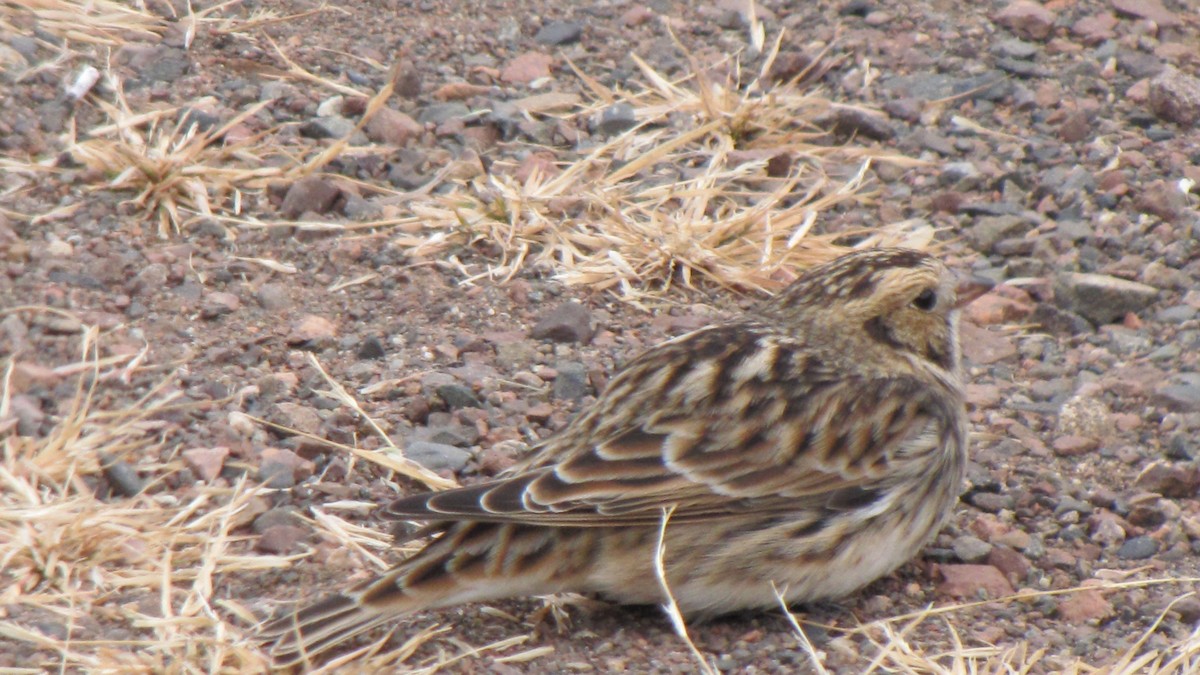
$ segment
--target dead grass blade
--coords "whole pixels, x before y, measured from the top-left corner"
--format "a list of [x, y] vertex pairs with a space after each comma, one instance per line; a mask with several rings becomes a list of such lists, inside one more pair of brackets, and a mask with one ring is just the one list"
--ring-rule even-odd
[[[1099, 590], [1109, 591], [1154, 586], [1198, 583], [1200, 578], [1159, 578], [1117, 582], [1090, 580], [1087, 584], [1071, 588], [1037, 592], [1028, 591], [997, 599], [933, 607], [873, 621], [848, 630], [832, 626], [819, 626], [824, 629], [844, 633], [846, 637], [862, 635], [874, 649], [870, 662], [860, 671], [867, 675], [874, 673], [900, 673], [904, 675], [1022, 675], [1047, 671], [1046, 661], [1050, 654], [1044, 649], [1035, 649], [1023, 640], [1008, 646], [966, 647], [949, 615], [985, 606], [1012, 603], [1028, 603], [1035, 599]], [[1184, 675], [1200, 671], [1200, 630], [1196, 630], [1168, 647], [1147, 649], [1146, 644], [1176, 602], [1195, 594], [1188, 592], [1174, 599], [1132, 645], [1107, 663], [1089, 663], [1086, 658], [1074, 658], [1068, 663], [1052, 666], [1051, 671], [1070, 675]], [[948, 649], [938, 653], [915, 643], [913, 636], [919, 626], [931, 619], [941, 619], [953, 645]], [[800, 624], [785, 606], [784, 610], [804, 645], [807, 641]], [[817, 663], [817, 653], [809, 648], [810, 657]]]
[[354, 397], [339, 383], [329, 376], [315, 356], [309, 353], [310, 363], [324, 378], [330, 389], [324, 393], [338, 400], [356, 413], [369, 425], [376, 436], [385, 446], [379, 450], [365, 450], [352, 448], [354, 455], [380, 465], [405, 477], [419, 482], [434, 490], [450, 489], [459, 486], [456, 482], [442, 477], [405, 457], [402, 450], [394, 445], [384, 431], [378, 425], [362, 408]]
[[[156, 40], [168, 28], [165, 21], [128, 3], [111, 0], [0, 0], [0, 26], [29, 22], [23, 15], [31, 15], [40, 31], [66, 42], [97, 46], [116, 47], [134, 40]], [[65, 51], [70, 51], [71, 44], [61, 45]]]
[[670, 589], [666, 574], [664, 561], [665, 555], [665, 535], [667, 526], [674, 507], [664, 509], [660, 524], [655, 552], [654, 565], [655, 574], [666, 600], [663, 607], [669, 618], [676, 633], [686, 645], [697, 664], [700, 671], [706, 675], [716, 675], [716, 669], [696, 646], [688, 634], [686, 622]]
[[461, 267], [468, 282], [482, 278], [507, 279], [527, 265], [551, 267], [564, 283], [612, 291], [634, 304], [655, 298], [679, 285], [686, 287], [716, 286], [739, 291], [772, 292], [794, 279], [799, 269], [848, 251], [838, 240], [860, 239], [860, 245], [930, 246], [934, 230], [920, 221], [856, 232], [816, 235], [816, 224], [831, 211], [871, 202], [869, 166], [876, 161], [912, 165], [914, 161], [871, 148], [833, 145], [812, 122], [835, 105], [815, 93], [801, 91], [795, 83], [774, 84], [761, 77], [746, 86], [713, 80], [694, 58], [691, 74], [674, 81], [635, 56], [645, 86], [637, 92], [614, 91], [575, 69], [596, 102], [578, 114], [590, 120], [609, 104], [620, 102], [633, 108], [636, 124], [550, 175], [536, 174], [521, 182], [502, 171], [473, 180], [439, 199], [414, 199], [408, 204], [424, 225], [424, 238], [408, 233], [400, 246], [428, 255], [442, 255], [457, 247], [485, 242], [500, 249], [500, 260], [481, 269]]
[[[243, 671], [263, 669], [265, 662], [258, 649], [237, 625], [250, 613], [212, 602], [222, 576], [285, 567], [287, 557], [248, 554], [245, 537], [234, 532], [259, 490], [243, 479], [230, 486], [196, 484], [170, 493], [146, 492], [127, 498], [99, 499], [92, 486], [108, 457], [124, 459], [131, 465], [161, 476], [176, 469], [162, 460], [173, 429], [159, 417], [185, 406], [169, 380], [151, 387], [129, 406], [104, 411], [99, 404], [109, 396], [104, 389], [122, 381], [105, 373], [124, 373], [131, 365], [100, 360], [97, 329], [87, 326], [79, 333], [81, 358], [92, 367], [70, 369], [76, 379], [74, 395], [62, 406], [57, 423], [43, 438], [4, 433], [0, 469], [0, 601], [5, 610], [0, 632], [13, 649], [22, 649], [43, 668], [122, 673]], [[14, 356], [6, 358], [0, 414], [7, 414]], [[46, 634], [38, 628], [47, 623], [62, 625], [66, 635]]]

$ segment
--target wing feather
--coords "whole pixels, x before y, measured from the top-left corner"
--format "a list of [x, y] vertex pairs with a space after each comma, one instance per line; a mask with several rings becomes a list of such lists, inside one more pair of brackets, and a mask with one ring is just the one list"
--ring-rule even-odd
[[[441, 521], [468, 520], [573, 526], [657, 523], [664, 507], [674, 506], [673, 521], [719, 518], [736, 514], [794, 511], [816, 502], [832, 504], [876, 494], [883, 482], [905, 474], [902, 463], [924, 466], [916, 455], [939, 447], [936, 441], [955, 426], [958, 412], [944, 408], [946, 399], [912, 376], [867, 381], [832, 378], [837, 369], [796, 356], [797, 346], [743, 325], [701, 330], [660, 346], [630, 364], [591, 410], [542, 445], [516, 475], [473, 486], [396, 500], [384, 512], [394, 517]], [[643, 386], [652, 378], [671, 383], [668, 388]], [[620, 416], [616, 410], [638, 413]]]

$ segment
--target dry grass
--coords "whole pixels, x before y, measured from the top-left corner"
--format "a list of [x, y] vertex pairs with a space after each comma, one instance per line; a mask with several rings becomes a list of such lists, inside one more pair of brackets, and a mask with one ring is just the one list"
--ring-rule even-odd
[[[560, 149], [554, 169], [517, 180], [515, 167], [500, 161], [489, 175], [469, 156], [450, 164], [423, 188], [408, 194], [360, 183], [366, 193], [388, 195], [389, 216], [371, 223], [299, 223], [312, 229], [386, 231], [392, 245], [420, 256], [444, 258], [460, 270], [465, 281], [510, 278], [531, 264], [547, 267], [566, 283], [610, 290], [637, 304], [681, 286], [773, 291], [791, 280], [799, 269], [844, 250], [818, 226], [838, 209], [870, 205], [870, 164], [910, 161], [857, 144], [835, 144], [812, 122], [838, 106], [815, 92], [767, 78], [778, 41], [749, 68], [695, 62], [687, 76], [672, 80], [640, 60], [641, 86], [615, 91], [576, 70], [589, 101], [527, 110], [529, 117], [586, 121], [619, 101], [631, 106], [637, 125], [572, 157]], [[95, 672], [244, 672], [264, 669], [266, 660], [251, 639], [256, 613], [219, 593], [222, 581], [286, 567], [299, 558], [255, 554], [239, 531], [263, 489], [245, 481], [103, 499], [92, 490], [111, 461], [123, 461], [160, 480], [182, 466], [171, 452], [173, 427], [162, 419], [181, 403], [169, 377], [127, 405], [112, 405], [106, 387], [125, 386], [143, 367], [143, 355], [100, 358], [95, 329], [81, 331], [80, 363], [63, 366], [57, 374], [78, 382], [71, 401], [46, 437], [18, 437], [10, 411], [16, 355], [3, 359], [0, 402], [0, 642], [44, 656], [40, 669]], [[83, 99], [103, 113], [106, 122], [69, 135], [62, 146], [93, 171], [91, 189], [117, 191], [164, 236], [176, 236], [201, 217], [243, 228], [298, 225], [252, 214], [245, 208], [270, 182], [316, 174], [341, 152], [389, 152], [388, 148], [348, 148], [348, 138], [323, 148], [297, 147], [284, 156], [272, 143], [273, 127], [231, 138], [230, 132], [270, 104], [251, 105], [207, 132], [181, 121], [180, 108], [133, 109], [104, 54], [132, 41], [157, 40], [167, 23], [129, 4], [104, 0], [0, 0], [0, 33], [21, 33], [31, 21], [58, 41], [59, 58], [10, 76], [18, 83], [48, 68], [67, 76], [81, 64], [96, 64], [106, 86]], [[966, 648], [949, 621], [952, 649], [935, 654], [912, 637], [922, 623], [976, 607], [969, 603], [876, 621], [854, 630], [875, 648], [869, 671], [912, 673], [1042, 673], [1048, 656], [1021, 643], [1003, 648]], [[1169, 675], [1200, 672], [1200, 632], [1165, 647], [1147, 647], [1154, 628], [1111, 664], [1072, 662], [1059, 672]], [[331, 514], [370, 507], [357, 502], [332, 504], [313, 514], [313, 526], [324, 536], [378, 568], [389, 539]], [[381, 652], [385, 638], [322, 668], [368, 672], [395, 668], [447, 630], [436, 626], [415, 633], [399, 648]], [[390, 97], [390, 85], [371, 93], [314, 77], [276, 48], [282, 80], [371, 98], [363, 122]], [[934, 232], [919, 222], [857, 232], [860, 242], [930, 246]], [[447, 643], [427, 672], [491, 650], [511, 649], [530, 639], [525, 634], [483, 647]], [[34, 182], [51, 169], [46, 162], [2, 158], [5, 173]], [[214, 32], [246, 34], [295, 17], [255, 16], [244, 22], [223, 21]], [[384, 452], [357, 456], [436, 485], [434, 480]], [[35, 216], [3, 212], [35, 222], [68, 215], [83, 201]], [[749, 53], [764, 51], [761, 24], [751, 20]], [[480, 247], [495, 257], [484, 263], [458, 256], [465, 247]], [[519, 663], [547, 653], [540, 647], [496, 659]], [[220, 5], [186, 21], [217, 21]], [[823, 656], [805, 639], [801, 640], [818, 670]], [[699, 665], [709, 662], [688, 640]], [[686, 625], [676, 616], [676, 628], [686, 640]], [[7, 187], [0, 201], [23, 188]]]
[[[279, 556], [254, 552], [246, 529], [271, 492], [246, 476], [234, 482], [195, 483], [167, 490], [151, 485], [133, 497], [101, 497], [96, 490], [114, 466], [164, 482], [184, 467], [178, 455], [177, 425], [163, 419], [201, 404], [185, 403], [171, 375], [124, 406], [106, 406], [103, 402], [121, 394], [146, 366], [142, 354], [103, 358], [96, 328], [80, 326], [80, 362], [53, 368], [46, 376], [75, 381], [74, 396], [64, 404], [52, 429], [42, 437], [18, 436], [12, 408], [13, 386], [21, 354], [0, 359], [0, 643], [9, 654], [27, 654], [34, 673], [50, 668], [84, 672], [175, 673], [255, 672], [267, 669], [267, 659], [252, 638], [263, 608], [236, 600], [221, 590], [231, 583], [252, 583], [268, 570], [282, 569], [309, 555]], [[310, 524], [320, 537], [380, 570], [389, 564], [375, 553], [392, 550], [390, 536], [342, 520], [334, 511], [361, 511], [367, 504], [336, 501], [314, 511]], [[378, 653], [386, 638], [322, 667], [324, 673], [349, 663], [356, 672], [373, 672], [405, 662], [415, 651], [447, 630], [433, 625], [410, 636], [401, 647]], [[460, 659], [518, 646], [533, 637], [528, 634], [477, 647], [452, 641], [438, 646], [438, 655], [424, 668], [430, 672]], [[11, 312], [65, 314], [49, 308], [18, 307], [0, 312], [0, 318]], [[374, 462], [393, 469], [398, 460]], [[523, 655], [528, 659], [546, 653], [540, 649]]]
[[813, 234], [818, 221], [835, 209], [869, 203], [871, 194], [862, 188], [869, 182], [871, 162], [891, 162], [911, 166], [918, 162], [865, 147], [834, 143], [811, 122], [836, 107], [833, 103], [792, 83], [769, 83], [772, 55], [766, 56], [753, 82], [713, 81], [698, 63], [687, 77], [672, 82], [636, 56], [646, 86], [637, 92], [613, 91], [577, 71], [595, 102], [571, 116], [592, 119], [615, 101], [631, 106], [638, 124], [547, 175], [536, 171], [522, 182], [502, 170], [476, 179], [438, 200], [413, 201], [410, 208], [437, 232], [412, 246], [421, 253], [433, 254], [463, 243], [485, 242], [501, 250], [501, 259], [479, 273], [463, 268], [468, 279], [508, 279], [529, 263], [551, 267], [566, 284], [613, 290], [632, 302], [676, 287], [717, 286], [735, 290], [774, 291], [794, 279], [798, 270], [846, 251], [834, 241], [849, 234], [860, 235], [859, 245], [896, 244], [924, 248], [931, 244], [933, 231], [921, 223], [905, 223], [837, 236]]
[[[287, 558], [245, 554], [244, 537], [232, 532], [244, 523], [239, 516], [261, 490], [245, 480], [228, 487], [200, 486], [172, 493], [153, 491], [129, 498], [100, 499], [93, 487], [108, 466], [123, 462], [158, 477], [180, 469], [181, 462], [160, 463], [158, 457], [171, 441], [171, 426], [160, 418], [180, 405], [180, 395], [166, 379], [126, 406], [108, 410], [98, 404], [107, 394], [102, 391], [128, 377], [137, 357], [99, 359], [96, 329], [85, 329], [80, 340], [81, 367], [74, 367], [75, 394], [48, 435], [36, 438], [4, 433], [0, 483], [0, 604], [3, 608], [0, 632], [13, 645], [20, 643], [56, 655], [38, 666], [97, 672], [213, 672], [261, 668], [264, 660], [246, 638], [245, 626], [254, 622], [253, 613], [232, 600], [215, 600], [216, 579], [226, 574], [255, 572], [287, 565]], [[9, 417], [15, 357], [4, 360], [4, 381], [0, 396], [0, 420]], [[60, 625], [65, 636], [51, 636], [35, 627], [47, 624]], [[128, 636], [124, 640], [105, 640], [103, 626]]]
[[[1164, 647], [1148, 647], [1147, 643], [1155, 634], [1175, 603], [1195, 594], [1189, 591], [1175, 598], [1132, 645], [1112, 659], [1103, 663], [1037, 648], [1022, 640], [1003, 646], [966, 647], [953, 620], [976, 609], [995, 610], [1004, 605], [1029, 605], [1038, 599], [1098, 590], [1108, 593], [1153, 586], [1188, 586], [1197, 583], [1200, 579], [1167, 577], [1123, 582], [1092, 580], [1071, 588], [1039, 592], [1023, 590], [1013, 595], [993, 600], [950, 604], [877, 620], [849, 630], [832, 626], [811, 624], [825, 630], [842, 634], [841, 640], [861, 635], [869, 646], [864, 655], [870, 661], [860, 671], [865, 675], [880, 673], [901, 673], [905, 675], [1019, 675], [1050, 672], [1065, 675], [1185, 675], [1200, 672], [1200, 628]], [[950, 641], [950, 647], [939, 652], [915, 643], [914, 636], [920, 626], [931, 620], [940, 622]], [[799, 620], [783, 605], [785, 612], [817, 671], [824, 673], [824, 655], [812, 647]]]
[[[769, 76], [779, 41], [750, 68], [732, 59], [712, 65], [692, 61], [691, 73], [673, 81], [637, 58], [643, 84], [633, 91], [613, 90], [576, 69], [589, 103], [574, 95], [523, 105], [524, 115], [550, 121], [557, 117], [586, 128], [608, 105], [629, 105], [637, 125], [578, 153], [555, 149], [555, 167], [516, 179], [517, 167], [500, 159], [487, 174], [471, 154], [448, 164], [426, 187], [411, 194], [331, 175], [367, 194], [383, 195], [389, 216], [372, 222], [289, 223], [255, 214], [267, 184], [316, 174], [339, 155], [391, 152], [383, 146], [349, 147], [348, 136], [328, 146], [279, 146], [275, 126], [263, 127], [257, 115], [270, 101], [248, 106], [215, 128], [200, 130], [182, 108], [133, 109], [114, 70], [98, 63], [104, 86], [82, 100], [102, 112], [108, 121], [72, 134], [65, 143], [74, 159], [91, 169], [89, 188], [128, 194], [127, 203], [165, 237], [182, 231], [199, 219], [240, 227], [298, 226], [329, 230], [394, 229], [391, 243], [416, 255], [446, 257], [468, 280], [510, 278], [529, 264], [549, 266], [564, 283], [611, 290], [634, 303], [682, 285], [771, 292], [790, 281], [802, 268], [844, 252], [832, 235], [813, 234], [831, 211], [870, 203], [871, 163], [913, 165], [917, 162], [856, 143], [834, 143], [813, 121], [841, 107], [793, 82], [774, 83]], [[89, 18], [80, 25], [94, 28], [95, 38], [78, 44], [111, 46], [161, 30], [159, 20], [126, 7], [120, 12], [89, 12], [95, 7], [47, 0], [27, 6], [2, 5], [11, 21], [23, 10], [52, 25], [73, 9]], [[310, 74], [266, 36], [260, 38], [284, 66], [268, 75], [304, 86], [371, 98], [358, 129], [391, 97], [391, 83], [372, 93]], [[900, 223], [856, 233], [860, 245], [887, 243], [927, 247], [934, 233], [923, 223]], [[240, 22], [219, 19], [211, 12], [188, 19], [221, 24], [212, 30], [252, 33], [255, 26], [287, 19], [260, 17]], [[490, 256], [482, 262], [463, 262], [457, 254], [465, 247], [481, 247]]]

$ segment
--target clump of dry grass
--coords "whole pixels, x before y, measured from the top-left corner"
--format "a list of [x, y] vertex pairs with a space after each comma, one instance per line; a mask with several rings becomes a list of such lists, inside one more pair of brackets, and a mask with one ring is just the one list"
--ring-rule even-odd
[[57, 38], [64, 43], [61, 48], [64, 54], [69, 54], [74, 44], [92, 46], [115, 47], [135, 39], [155, 39], [166, 30], [166, 22], [125, 2], [110, 0], [0, 0], [0, 32], [20, 33], [18, 29], [29, 21], [35, 21], [40, 32]]
[[[23, 437], [11, 432], [4, 434], [0, 464], [0, 563], [0, 633], [11, 643], [38, 649], [47, 661], [29, 666], [116, 672], [211, 672], [262, 668], [262, 658], [238, 626], [255, 621], [252, 613], [234, 601], [217, 599], [215, 588], [221, 575], [285, 567], [286, 557], [246, 554], [232, 530], [243, 523], [238, 516], [259, 491], [244, 480], [228, 487], [200, 486], [174, 494], [150, 492], [127, 498], [100, 499], [91, 486], [109, 462], [123, 460], [157, 475], [175, 468], [158, 464], [163, 446], [170, 442], [170, 428], [158, 418], [180, 405], [179, 394], [164, 381], [127, 406], [109, 411], [98, 405], [106, 382], [118, 382], [136, 357], [97, 358], [97, 331], [89, 328], [80, 339], [87, 369], [77, 369], [75, 394], [46, 437]], [[5, 359], [3, 388], [0, 392], [0, 419], [9, 416], [15, 357]], [[62, 625], [66, 636], [48, 634], [36, 627], [45, 621]], [[102, 625], [125, 637], [106, 641]]]
[[[956, 614], [983, 607], [1013, 603], [1028, 604], [1038, 598], [1104, 590], [1110, 592], [1139, 587], [1195, 584], [1197, 578], [1167, 578], [1114, 582], [1094, 580], [1076, 587], [1050, 591], [1022, 591], [1010, 596], [993, 600], [950, 604], [872, 621], [850, 630], [829, 626], [820, 628], [843, 634], [843, 638], [863, 636], [871, 651], [863, 656], [870, 661], [860, 669], [864, 675], [876, 673], [901, 673], [905, 675], [1006, 675], [1047, 672], [1076, 675], [1187, 675], [1200, 671], [1200, 628], [1164, 648], [1149, 648], [1146, 643], [1155, 634], [1175, 603], [1195, 593], [1186, 593], [1174, 599], [1125, 651], [1102, 663], [1092, 659], [1050, 653], [1046, 648], [1035, 648], [1022, 639], [1006, 646], [985, 645], [967, 648], [951, 618]], [[914, 643], [912, 636], [920, 626], [930, 620], [941, 620], [951, 645], [942, 651]], [[780, 595], [780, 603], [817, 672], [825, 674], [824, 657], [809, 642], [800, 621], [788, 609]]]
[[801, 90], [795, 82], [770, 82], [773, 52], [764, 58], [752, 83], [714, 82], [694, 60], [691, 74], [673, 82], [634, 56], [646, 85], [636, 93], [611, 90], [577, 70], [594, 102], [572, 116], [590, 120], [616, 101], [631, 106], [638, 124], [591, 149], [551, 176], [535, 172], [522, 182], [503, 171], [480, 177], [436, 200], [415, 200], [410, 206], [433, 233], [425, 240], [404, 244], [427, 255], [466, 243], [485, 242], [499, 248], [503, 259], [478, 274], [464, 267], [468, 280], [484, 277], [507, 279], [531, 262], [551, 267], [564, 283], [613, 290], [632, 302], [679, 286], [712, 285], [741, 290], [774, 291], [793, 279], [797, 270], [847, 251], [834, 241], [849, 234], [859, 235], [859, 245], [893, 244], [925, 248], [932, 242], [932, 229], [920, 223], [903, 223], [851, 233], [816, 236], [819, 220], [833, 209], [869, 203], [869, 169], [872, 162], [891, 162], [911, 167], [919, 162], [866, 147], [835, 143], [813, 122], [838, 106], [816, 93]]
[[284, 175], [284, 170], [275, 166], [261, 166], [261, 157], [253, 153], [264, 134], [258, 134], [227, 145], [221, 141], [229, 131], [268, 105], [269, 101], [253, 105], [219, 127], [203, 130], [190, 117], [174, 107], [136, 115], [124, 100], [118, 81], [110, 79], [117, 94], [117, 105], [98, 100], [98, 104], [113, 122], [89, 131], [90, 138], [71, 143], [70, 152], [75, 160], [109, 179], [95, 188], [136, 193], [128, 202], [156, 222], [161, 236], [180, 231], [185, 220], [193, 215], [213, 218], [215, 204], [222, 209], [238, 210], [243, 189], [261, 190], [269, 180]]
[[[100, 497], [95, 489], [111, 466], [117, 462], [159, 481], [181, 469], [175, 424], [163, 418], [201, 404], [185, 402], [171, 375], [126, 405], [106, 403], [141, 372], [145, 353], [102, 357], [98, 330], [80, 324], [80, 362], [49, 369], [55, 377], [74, 378], [74, 395], [61, 406], [50, 432], [35, 437], [18, 435], [13, 411], [14, 383], [21, 354], [0, 359], [0, 642], [8, 652], [25, 655], [32, 673], [50, 669], [90, 672], [151, 673], [262, 672], [270, 663], [253, 636], [262, 610], [256, 597], [234, 599], [225, 588], [232, 583], [259, 584], [262, 573], [287, 567], [310, 553], [282, 556], [254, 552], [243, 529], [263, 508], [263, 499], [271, 492], [246, 476], [232, 483], [221, 480], [163, 490], [152, 484], [133, 497]], [[310, 522], [317, 534], [379, 570], [389, 566], [378, 554], [392, 549], [391, 536], [343, 520], [336, 511], [360, 511], [374, 504], [334, 502], [314, 511]], [[322, 666], [317, 672], [340, 672], [345, 665], [365, 673], [394, 668], [448, 629], [434, 625], [414, 632], [398, 647], [381, 650], [390, 635]], [[456, 661], [500, 650], [512, 650], [533, 637], [526, 633], [479, 647], [452, 640], [442, 644], [412, 672], [433, 672]], [[0, 317], [9, 313], [49, 312], [69, 319], [61, 310], [24, 306], [0, 311]], [[403, 473], [408, 467], [399, 458], [362, 457]], [[531, 660], [548, 652], [544, 647], [500, 657], [512, 661]]]
[[[363, 193], [391, 194], [389, 218], [363, 223], [299, 223], [326, 230], [399, 229], [391, 243], [418, 255], [444, 257], [468, 280], [510, 278], [531, 263], [550, 267], [564, 283], [612, 291], [635, 304], [683, 285], [772, 292], [792, 280], [800, 269], [846, 251], [835, 239], [857, 234], [856, 245], [893, 244], [927, 248], [934, 234], [924, 223], [897, 223], [853, 233], [816, 234], [832, 210], [870, 203], [870, 165], [884, 161], [910, 167], [918, 162], [851, 141], [835, 142], [815, 121], [842, 107], [793, 81], [776, 83], [769, 75], [781, 41], [762, 54], [761, 24], [751, 31], [755, 68], [741, 68], [733, 59], [717, 64], [701, 63], [689, 54], [690, 73], [673, 81], [636, 56], [642, 83], [627, 91], [608, 87], [576, 68], [575, 72], [590, 102], [580, 104], [574, 94], [555, 105], [526, 107], [524, 115], [561, 118], [584, 129], [607, 107], [619, 103], [631, 107], [637, 125], [608, 139], [595, 131], [589, 148], [551, 148], [558, 166], [517, 180], [512, 162], [501, 157], [490, 174], [468, 158], [444, 168], [425, 190], [398, 194], [385, 186], [355, 183]], [[133, 194], [128, 201], [165, 236], [180, 232], [197, 217], [244, 227], [290, 225], [247, 212], [246, 193], [262, 191], [270, 181], [289, 181], [315, 173], [343, 152], [372, 152], [372, 148], [347, 148], [349, 136], [322, 148], [293, 147], [285, 157], [272, 143], [273, 128], [229, 142], [227, 134], [270, 102], [250, 106], [216, 129], [200, 130], [178, 109], [133, 110], [123, 95], [119, 79], [105, 70], [108, 94], [88, 97], [110, 120], [67, 140], [72, 156], [102, 178], [90, 187]], [[95, 16], [95, 46], [160, 27], [155, 18], [129, 10]], [[270, 76], [345, 94], [370, 94], [310, 74], [264, 36], [286, 68]], [[63, 0], [44, 0], [29, 9], [45, 24], [75, 6]], [[391, 79], [372, 98], [358, 128], [389, 99]], [[491, 258], [463, 263], [458, 251], [482, 243]], [[246, 33], [262, 20], [223, 23], [220, 30]], [[207, 14], [191, 16], [192, 21], [220, 21]], [[126, 34], [110, 26], [128, 26]]]

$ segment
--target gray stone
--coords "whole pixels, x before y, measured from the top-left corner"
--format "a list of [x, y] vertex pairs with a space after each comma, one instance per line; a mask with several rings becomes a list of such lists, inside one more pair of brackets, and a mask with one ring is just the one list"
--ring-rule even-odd
[[1165, 67], [1164, 62], [1158, 57], [1152, 54], [1145, 53], [1131, 49], [1117, 49], [1116, 56], [1118, 69], [1137, 79], [1153, 77], [1162, 73]]
[[531, 337], [538, 339], [546, 339], [558, 342], [569, 343], [574, 342], [586, 344], [594, 335], [596, 326], [590, 310], [578, 303], [568, 302], [559, 305], [541, 315], [531, 331]]
[[445, 470], [457, 472], [464, 468], [472, 456], [471, 452], [455, 446], [441, 443], [425, 441], [412, 441], [403, 448], [404, 455], [409, 459], [436, 473]]
[[460, 384], [455, 383], [439, 386], [436, 391], [439, 397], [452, 409], [464, 408], [468, 407], [475, 408], [481, 408], [482, 404], [471, 389]]
[[1173, 411], [1182, 412], [1200, 412], [1200, 373], [1178, 373], [1169, 377], [1166, 382], [1156, 388], [1151, 400], [1154, 404], [1163, 406]]
[[1197, 315], [1197, 310], [1191, 306], [1185, 305], [1176, 305], [1159, 310], [1155, 315], [1155, 320], [1159, 322], [1177, 324], [1194, 319]]
[[251, 525], [251, 529], [254, 533], [261, 534], [269, 528], [285, 525], [297, 525], [302, 522], [298, 516], [298, 510], [296, 506], [287, 505], [269, 509], [255, 518]]
[[1171, 343], [1162, 346], [1149, 353], [1146, 358], [1153, 362], [1173, 362], [1181, 356], [1183, 349], [1178, 343]]
[[1050, 74], [1050, 70], [1029, 60], [1002, 57], [995, 60], [995, 65], [1002, 71], [1024, 78], [1045, 77]]
[[1159, 543], [1154, 539], [1148, 536], [1138, 536], [1126, 540], [1117, 551], [1117, 556], [1124, 560], [1139, 560], [1149, 558], [1157, 553], [1159, 549]]
[[1188, 434], [1183, 432], [1176, 432], [1168, 439], [1166, 454], [1168, 458], [1180, 460], [1193, 460], [1200, 456], [1200, 441]]
[[579, 401], [588, 391], [588, 380], [586, 370], [582, 363], [574, 362], [560, 363], [557, 368], [557, 376], [554, 381], [552, 389], [552, 398]]
[[324, 213], [330, 210], [340, 194], [340, 190], [334, 182], [318, 176], [312, 176], [298, 180], [290, 186], [280, 208], [280, 212], [283, 217], [290, 219], [294, 219], [307, 212]]
[[1056, 277], [1054, 284], [1055, 301], [1058, 306], [1066, 310], [1077, 313], [1097, 325], [1119, 321], [1128, 313], [1141, 311], [1154, 301], [1159, 291], [1151, 286], [1106, 275], [1079, 273], [1065, 273]]
[[971, 503], [978, 508], [983, 511], [991, 513], [997, 513], [1002, 510], [1007, 509], [1011, 509], [1013, 505], [1013, 498], [1009, 495], [991, 492], [978, 492], [970, 496]]
[[976, 76], [968, 77], [956, 77], [952, 75], [939, 73], [921, 73], [890, 78], [882, 85], [895, 97], [909, 97], [926, 100], [935, 100], [960, 95], [967, 99], [997, 101], [1003, 99], [1013, 88], [1004, 72], [993, 70]]
[[285, 310], [291, 307], [292, 303], [289, 290], [285, 284], [277, 283], [268, 283], [260, 287], [256, 293], [256, 298], [260, 306], [264, 309], [273, 312], [277, 312]]
[[1016, 59], [1031, 59], [1038, 53], [1039, 49], [1037, 45], [1023, 40], [1013, 38], [1002, 41], [993, 46], [992, 51], [997, 54]]
[[636, 126], [637, 122], [634, 109], [631, 105], [625, 102], [618, 102], [603, 109], [600, 114], [595, 126], [599, 133], [610, 136], [618, 134]]
[[965, 233], [966, 239], [979, 251], [989, 251], [999, 242], [1005, 239], [1020, 237], [1032, 228], [1032, 224], [1023, 217], [1015, 215], [1001, 215], [977, 218]]
[[445, 103], [435, 103], [425, 107], [420, 110], [417, 115], [417, 121], [422, 124], [432, 124], [436, 125], [451, 119], [465, 117], [470, 114], [470, 110], [465, 104], [458, 102], [447, 102]]
[[583, 30], [583, 25], [577, 22], [561, 21], [553, 21], [543, 26], [535, 36], [534, 40], [540, 44], [555, 45], [569, 44], [580, 40]]
[[1090, 223], [1080, 220], [1060, 220], [1055, 223], [1055, 231], [1057, 235], [1065, 239], [1073, 242], [1083, 240], [1092, 235], [1093, 229]]
[[[1060, 309], [1050, 304], [1040, 303], [1035, 308], [1034, 313], [1031, 318], [1033, 322], [1054, 333], [1076, 335], [1091, 332], [1094, 326], [1076, 312]], [[1023, 276], [1014, 272], [1013, 276]]]
[[1159, 118], [1178, 124], [1183, 127], [1193, 127], [1200, 119], [1200, 79], [1182, 72], [1172, 67], [1167, 67], [1150, 82], [1149, 93], [1150, 107]]
[[136, 69], [142, 80], [150, 82], [160, 81], [173, 83], [187, 73], [190, 67], [190, 61], [187, 54], [184, 50], [162, 46], [154, 48], [152, 53], [143, 58], [135, 59], [129, 64]]
[[530, 365], [536, 360], [538, 353], [536, 346], [527, 340], [519, 340], [510, 342], [503, 342], [496, 345], [496, 363], [502, 370], [511, 371]]
[[[315, 139], [334, 138], [342, 138], [354, 131], [355, 122], [347, 118], [338, 116], [320, 117], [309, 120], [300, 126], [299, 132], [302, 137]], [[362, 142], [366, 142], [366, 135], [359, 132]]]
[[939, 176], [939, 181], [944, 185], [950, 185], [957, 184], [965, 188], [977, 184], [982, 175], [978, 168], [971, 161], [962, 161], [960, 162], [951, 162], [944, 165]]
[[992, 549], [992, 545], [974, 536], [967, 535], [956, 538], [953, 544], [953, 549], [957, 557], [964, 562], [971, 563], [975, 563], [984, 560], [990, 553]]

